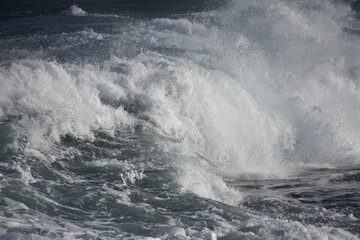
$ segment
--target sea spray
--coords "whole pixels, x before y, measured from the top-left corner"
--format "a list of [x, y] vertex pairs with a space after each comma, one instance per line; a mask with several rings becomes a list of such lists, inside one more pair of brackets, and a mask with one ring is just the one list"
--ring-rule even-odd
[[186, 239], [232, 239], [236, 238], [261, 239], [358, 239], [358, 183], [359, 125], [358, 98], [359, 41], [354, 29], [358, 23], [349, 5], [327, 1], [250, 1], [242, 0], [227, 3], [210, 11], [188, 11], [182, 14], [171, 13], [167, 7], [161, 8], [162, 13], [144, 15], [143, 7], [134, 2], [130, 11], [126, 2], [97, 5], [93, 3], [71, 5], [27, 19], [17, 18], [7, 22], [0, 22], [0, 43], [5, 47], [0, 52], [0, 155], [1, 186], [0, 233], [2, 238], [89, 239]]

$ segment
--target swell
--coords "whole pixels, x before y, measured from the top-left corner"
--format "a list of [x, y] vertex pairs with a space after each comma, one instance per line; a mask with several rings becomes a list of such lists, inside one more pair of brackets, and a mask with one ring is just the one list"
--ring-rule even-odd
[[68, 12], [72, 6], [76, 6], [86, 12], [88, 12], [93, 16], [110, 16], [123, 15], [142, 18], [169, 17], [178, 14], [187, 14], [193, 12], [197, 12], [215, 10], [226, 4], [229, 0], [193, 1], [186, 1], [179, 4], [179, 2], [174, 0], [168, 1], [160, 0], [148, 1], [138, 0], [134, 1], [124, 0], [120, 1], [110, 0], [106, 0], [101, 2], [93, 0], [92, 1], [76, 0], [64, 0], [53, 2], [38, 0], [29, 2], [27, 1], [5, 1], [0, 2], [0, 21], [21, 18], [37, 17], [42, 16], [61, 15]]

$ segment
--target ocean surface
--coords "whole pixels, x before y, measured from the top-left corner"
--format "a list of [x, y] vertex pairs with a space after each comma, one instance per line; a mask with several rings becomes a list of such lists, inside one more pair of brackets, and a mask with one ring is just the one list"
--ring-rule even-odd
[[0, 240], [91, 239], [103, 240], [128, 239], [282, 240], [360, 240], [360, 1], [331, 0], [74, 0], [1, 0], [0, 5]]

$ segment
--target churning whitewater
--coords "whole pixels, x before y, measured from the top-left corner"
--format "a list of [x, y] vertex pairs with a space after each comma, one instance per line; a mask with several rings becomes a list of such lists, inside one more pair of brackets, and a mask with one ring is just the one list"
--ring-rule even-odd
[[22, 239], [206, 239], [211, 240], [254, 239], [360, 239], [360, 41], [359, 4], [355, 1], [292, 0], [176, 1], [153, 0], [149, 1], [93, 1], [77, 0], [13, 2], [6, 0], [0, 4], [0, 236], [3, 240]]

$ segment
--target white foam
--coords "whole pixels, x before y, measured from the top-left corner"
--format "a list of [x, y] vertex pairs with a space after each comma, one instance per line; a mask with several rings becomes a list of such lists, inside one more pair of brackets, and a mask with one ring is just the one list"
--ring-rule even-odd
[[63, 13], [67, 15], [78, 16], [83, 16], [100, 17], [104, 17], [108, 18], [110, 17], [114, 18], [118, 18], [122, 16], [114, 14], [109, 14], [93, 13], [89, 13], [82, 9], [76, 5], [72, 5]]
[[[114, 108], [102, 103], [99, 97], [99, 93], [103, 88], [98, 89], [98, 84], [105, 84], [112, 77], [117, 77], [108, 73], [99, 71], [96, 67], [92, 66], [79, 67], [72, 65], [61, 65], [55, 62], [48, 62], [40, 60], [24, 60], [12, 64], [9, 69], [1, 68], [1, 89], [5, 90], [0, 99], [0, 104], [2, 111], [9, 115], [17, 115], [22, 117], [15, 124], [17, 125], [16, 130], [20, 140], [27, 136], [25, 142], [21, 141], [16, 143], [26, 148], [35, 149], [49, 149], [52, 141], [59, 142], [61, 136], [68, 134], [78, 138], [93, 140], [93, 130], [102, 130], [111, 133], [121, 126], [127, 125], [132, 123], [132, 118], [120, 107]], [[114, 86], [112, 91], [116, 91], [116, 86]]]
[[[152, 106], [147, 114], [157, 123], [157, 127], [165, 134], [181, 140], [181, 146], [167, 147], [177, 153], [180, 171], [180, 181], [185, 188], [205, 197], [234, 203], [239, 195], [227, 187], [221, 177], [256, 176], [263, 179], [288, 176], [296, 167], [308, 164], [337, 164], [352, 156], [358, 156], [360, 151], [359, 112], [356, 107], [360, 102], [358, 89], [355, 85], [356, 79], [350, 76], [349, 70], [359, 66], [359, 61], [353, 61], [355, 52], [360, 53], [358, 41], [348, 37], [342, 30], [344, 22], [338, 20], [349, 18], [349, 8], [344, 5], [334, 5], [328, 2], [285, 2], [276, 0], [255, 2], [246, 0], [234, 2], [231, 7], [215, 15], [222, 24], [209, 26], [205, 20], [193, 22], [186, 20], [157, 19], [149, 24], [149, 28], [141, 31], [152, 35], [148, 43], [187, 51], [183, 59], [166, 59], [149, 51], [130, 65], [140, 70], [142, 76], [134, 74], [132, 79], [142, 82], [147, 81], [138, 91], [145, 94]], [[166, 75], [165, 79], [151, 77], [161, 75], [155, 70], [165, 62], [168, 67], [162, 68]], [[193, 160], [194, 153], [199, 153], [207, 163], [202, 165]], [[220, 197], [231, 193], [232, 197]]]
[[[178, 178], [184, 189], [205, 197], [234, 204], [241, 200], [241, 194], [227, 186], [223, 178], [245, 176], [282, 177], [292, 173], [292, 168], [303, 165], [337, 164], [351, 158], [358, 164], [360, 151], [359, 94], [358, 79], [349, 73], [360, 66], [357, 57], [360, 52], [359, 41], [343, 32], [344, 22], [337, 19], [348, 18], [349, 7], [326, 2], [263, 0], [257, 1], [243, 0], [234, 2], [230, 7], [216, 13], [201, 13], [196, 21], [184, 19], [156, 19], [138, 25], [134, 24], [112, 41], [138, 42], [145, 46], [139, 55], [127, 58], [113, 57], [102, 66], [66, 64], [42, 60], [23, 60], [14, 62], [8, 67], [1, 67], [0, 86], [4, 94], [0, 96], [0, 116], [22, 116], [13, 126], [17, 146], [25, 152], [39, 156], [51, 148], [51, 143], [60, 141], [61, 137], [68, 134], [80, 139], [94, 140], [94, 131], [103, 131], [110, 134], [122, 127], [132, 127], [134, 123], [149, 119], [147, 124], [165, 138], [154, 139], [163, 152], [171, 156], [179, 170]], [[146, 46], [170, 49], [168, 53], [161, 54], [147, 50]], [[87, 15], [84, 11], [74, 5], [71, 9], [73, 15]], [[126, 105], [136, 107], [133, 114], [123, 110]], [[184, 54], [172, 55], [171, 49], [177, 49]], [[99, 38], [103, 37], [88, 31], [89, 37]], [[131, 182], [135, 179], [130, 173], [125, 182]], [[122, 43], [111, 45], [123, 49]], [[122, 66], [126, 66], [126, 70], [115, 71]]]
[[[350, 76], [349, 70], [353, 68], [353, 64], [359, 67], [359, 61], [353, 61], [354, 52], [359, 53], [358, 40], [349, 40], [342, 29], [344, 22], [338, 19], [349, 19], [349, 7], [344, 5], [319, 2], [299, 2], [291, 3], [279, 1], [262, 1], [255, 4], [250, 1], [234, 2], [231, 11], [226, 10], [223, 21], [234, 32], [227, 38], [231, 39], [240, 34], [244, 35], [260, 53], [255, 60], [258, 70], [250, 66], [250, 72], [259, 72], [255, 78], [242, 70], [230, 69], [234, 74], [246, 77], [250, 76], [252, 81], [249, 87], [252, 97], [265, 101], [274, 113], [282, 118], [286, 118], [295, 135], [296, 142], [292, 143], [294, 150], [289, 157], [298, 161], [308, 162], [335, 163], [341, 158], [343, 162], [349, 156], [358, 154], [360, 144], [357, 132], [358, 126], [356, 114], [352, 109], [359, 103], [358, 90], [354, 85], [355, 79]], [[231, 60], [238, 60], [236, 54], [231, 54], [222, 59], [227, 63]], [[260, 72], [266, 73], [261, 77]], [[349, 54], [349, 48], [353, 53]], [[237, 25], [241, 20], [242, 24]], [[231, 42], [226, 42], [231, 46]]]
[[67, 12], [68, 14], [76, 16], [84, 16], [88, 15], [88, 13], [82, 9], [80, 8], [76, 5], [71, 5], [73, 6], [70, 6]]

